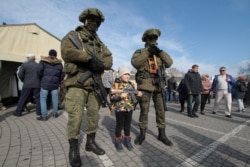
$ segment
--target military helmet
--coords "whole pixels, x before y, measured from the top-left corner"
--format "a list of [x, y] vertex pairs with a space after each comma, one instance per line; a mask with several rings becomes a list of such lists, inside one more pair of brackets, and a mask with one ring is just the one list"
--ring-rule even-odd
[[146, 37], [149, 36], [150, 36], [154, 35], [158, 37], [162, 34], [161, 33], [159, 29], [150, 29], [146, 30], [143, 34], [142, 39], [143, 42], [146, 42]]
[[101, 11], [99, 9], [95, 8], [88, 8], [83, 11], [82, 12], [79, 16], [79, 21], [84, 23], [86, 19], [89, 15], [93, 15], [99, 17], [102, 23], [105, 19], [105, 18]]

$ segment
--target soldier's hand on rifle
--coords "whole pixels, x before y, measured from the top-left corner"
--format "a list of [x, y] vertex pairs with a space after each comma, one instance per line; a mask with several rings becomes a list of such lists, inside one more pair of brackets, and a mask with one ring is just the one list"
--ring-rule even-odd
[[91, 56], [93, 57], [89, 60], [88, 64], [89, 62], [89, 67], [90, 71], [94, 72], [95, 73], [102, 73], [104, 70], [104, 65], [102, 61], [95, 56]]
[[163, 51], [161, 50], [156, 46], [152, 46], [148, 48], [148, 50], [152, 55], [156, 55], [156, 56], [161, 52]]

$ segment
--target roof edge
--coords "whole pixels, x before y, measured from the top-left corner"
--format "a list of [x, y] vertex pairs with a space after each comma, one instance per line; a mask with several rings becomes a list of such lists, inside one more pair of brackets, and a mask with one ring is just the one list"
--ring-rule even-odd
[[41, 29], [42, 30], [55, 38], [59, 41], [61, 41], [59, 38], [54, 35], [43, 28], [37, 24], [35, 23], [25, 23], [23, 24], [10, 24], [0, 25], [0, 27], [15, 26], [25, 26], [34, 25]]

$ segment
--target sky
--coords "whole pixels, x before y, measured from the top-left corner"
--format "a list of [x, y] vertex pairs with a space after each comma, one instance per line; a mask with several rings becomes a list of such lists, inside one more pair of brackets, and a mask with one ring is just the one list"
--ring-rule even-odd
[[237, 76], [240, 68], [245, 66], [250, 60], [250, 0], [156, 0], [152, 1], [142, 0], [64, 0], [57, 1], [47, 0], [0, 0], [0, 21], [9, 24], [18, 24], [35, 23], [58, 38], [61, 39], [70, 31], [83, 24], [78, 19], [81, 12], [87, 8], [97, 8], [101, 10], [105, 17], [105, 21], [101, 24], [97, 33], [106, 46], [111, 50], [113, 57], [113, 67], [116, 71], [119, 66], [128, 66], [132, 71], [131, 58], [136, 49], [143, 48], [144, 44], [141, 39], [144, 32], [150, 28], [157, 28], [161, 30], [161, 35], [158, 39], [158, 47], [166, 52], [170, 55], [174, 62], [171, 67], [176, 68], [183, 72], [187, 72], [193, 64], [199, 65], [199, 70], [200, 74], [207, 73], [212, 76], [219, 73], [219, 68], [225, 65], [228, 73]]

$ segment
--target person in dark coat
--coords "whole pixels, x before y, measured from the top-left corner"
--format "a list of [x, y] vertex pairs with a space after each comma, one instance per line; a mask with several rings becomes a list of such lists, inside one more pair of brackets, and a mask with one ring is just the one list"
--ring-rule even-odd
[[186, 98], [187, 97], [185, 88], [184, 79], [182, 79], [178, 87], [177, 86], [177, 90], [179, 93], [179, 103], [180, 101], [181, 108], [180, 112], [183, 112], [184, 110]]
[[48, 119], [47, 116], [47, 101], [48, 93], [51, 93], [53, 110], [52, 114], [56, 119], [58, 116], [58, 92], [59, 86], [64, 77], [64, 74], [62, 70], [63, 68], [62, 64], [60, 59], [57, 59], [57, 52], [53, 49], [52, 48], [49, 52], [49, 56], [47, 57], [41, 56], [41, 61], [39, 62], [39, 66], [37, 70], [37, 73], [41, 79], [41, 83], [40, 98], [42, 116], [37, 118], [37, 120], [40, 120], [45, 121]]
[[234, 98], [236, 99], [238, 107], [238, 112], [244, 112], [245, 110], [243, 102], [243, 98], [244, 98], [247, 91], [247, 86], [245, 82], [246, 78], [242, 76], [239, 76], [234, 86]]
[[26, 104], [28, 98], [32, 95], [35, 97], [36, 107], [36, 115], [39, 116], [41, 115], [40, 102], [40, 80], [36, 72], [36, 70], [38, 67], [38, 63], [35, 62], [35, 55], [33, 54], [28, 54], [27, 57], [27, 62], [23, 63], [21, 66], [19, 71], [17, 75], [23, 83], [23, 85], [20, 97], [18, 101], [17, 107], [13, 115], [18, 116], [22, 116], [22, 113]]
[[[192, 118], [194, 117], [198, 117], [197, 113], [196, 115], [199, 106], [200, 104], [200, 97], [202, 90], [203, 90], [201, 81], [201, 77], [198, 71], [199, 67], [200, 66], [196, 65], [197, 64], [193, 65], [191, 70], [186, 74], [184, 78], [184, 82], [186, 87], [187, 98], [187, 102], [188, 116]], [[194, 104], [192, 107], [192, 102], [194, 102]]]

